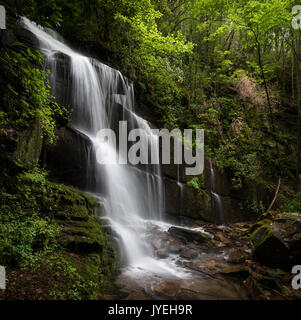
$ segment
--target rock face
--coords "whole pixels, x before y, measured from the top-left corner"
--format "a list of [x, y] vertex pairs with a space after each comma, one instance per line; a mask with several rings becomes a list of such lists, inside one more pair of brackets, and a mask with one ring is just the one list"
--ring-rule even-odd
[[55, 145], [47, 147], [45, 152], [46, 166], [57, 179], [64, 182], [85, 190], [93, 191], [98, 175], [93, 171], [96, 166], [92, 165], [96, 160], [96, 158], [92, 143], [89, 138], [72, 127], [70, 126], [66, 126], [57, 131], [57, 141]]
[[[251, 221], [256, 219], [257, 215], [245, 205], [248, 203], [261, 203], [265, 206], [269, 205], [271, 198], [270, 193], [262, 187], [257, 185], [249, 185], [244, 187], [240, 190], [235, 190], [231, 183], [231, 174], [227, 170], [221, 171], [212, 160], [212, 170], [210, 165], [210, 159], [205, 158], [204, 171], [202, 175], [198, 176], [187, 176], [185, 173], [186, 165], [163, 165], [162, 168], [165, 184], [165, 190], [166, 212], [175, 217], [186, 217], [194, 219], [199, 219], [215, 223], [219, 223], [221, 219], [220, 214], [216, 210], [216, 206], [214, 197], [212, 193], [213, 189], [212, 183], [214, 183], [214, 191], [219, 197], [221, 202], [223, 219], [225, 223], [233, 223], [243, 221]], [[189, 183], [194, 180], [199, 184], [198, 190]], [[212, 171], [213, 169], [214, 177], [212, 177]]]
[[301, 219], [300, 215], [296, 214], [283, 213], [278, 215], [272, 220], [266, 219], [259, 222], [256, 226], [251, 236], [254, 247], [254, 254], [259, 261], [260, 262], [265, 265], [274, 268], [280, 268], [284, 270], [289, 270], [294, 265], [301, 264]]
[[38, 162], [41, 154], [43, 143], [43, 134], [40, 122], [38, 118], [37, 118], [30, 128], [25, 131], [21, 133], [19, 143], [16, 152], [15, 157], [17, 161], [27, 168], [31, 168], [35, 166]]
[[41, 153], [43, 144], [43, 134], [40, 122], [38, 118], [32, 123], [32, 126], [22, 132], [18, 132], [12, 129], [6, 128], [4, 127], [0, 128], [0, 142], [1, 154], [0, 158], [3, 160], [16, 162], [21, 167], [29, 169], [33, 168], [38, 162], [40, 158]]

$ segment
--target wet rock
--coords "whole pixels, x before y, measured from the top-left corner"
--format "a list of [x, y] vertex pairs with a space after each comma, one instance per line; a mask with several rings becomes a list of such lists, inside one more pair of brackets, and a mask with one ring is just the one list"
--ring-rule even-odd
[[195, 219], [201, 219], [207, 221], [213, 221], [213, 215], [211, 205], [211, 198], [208, 192], [204, 190], [199, 191], [190, 186], [184, 185], [183, 189], [182, 198], [182, 209], [183, 207], [182, 214], [183, 216]]
[[168, 255], [166, 251], [164, 250], [159, 250], [157, 251], [157, 255], [160, 259], [164, 259], [168, 257]]
[[182, 244], [178, 242], [174, 241], [173, 241], [169, 244], [168, 248], [168, 252], [174, 254], [179, 254], [184, 248]]
[[179, 186], [177, 183], [177, 181], [166, 178], [164, 179], [165, 197], [165, 207], [166, 213], [172, 216], [180, 216], [181, 214], [181, 191]]
[[[248, 183], [238, 190], [233, 188], [232, 182], [232, 174], [230, 169], [224, 168], [223, 169], [219, 168], [214, 160], [212, 160], [212, 164], [215, 175], [216, 183], [216, 192], [227, 199], [225, 199], [228, 203], [227, 205], [231, 211], [229, 215], [230, 222], [245, 221], [245, 216], [247, 219], [247, 212], [252, 213], [247, 210], [238, 210], [243, 215], [240, 220], [238, 214], [235, 210], [231, 210], [231, 206], [237, 207], [236, 206], [235, 200], [240, 203], [247, 200], [250, 201], [262, 202], [265, 206], [268, 206], [272, 199], [273, 195], [268, 191], [264, 185], [253, 183]], [[210, 182], [210, 168], [205, 167], [206, 180], [205, 178], [207, 188], [210, 188], [210, 184], [207, 183]], [[231, 200], [233, 202], [231, 205]]]
[[177, 296], [181, 288], [181, 284], [180, 282], [172, 281], [165, 281], [155, 286], [154, 290], [156, 294], [166, 297], [173, 298]]
[[54, 146], [48, 146], [45, 152], [45, 157], [46, 167], [50, 170], [51, 174], [60, 181], [91, 192], [96, 191], [95, 187], [97, 183], [97, 179], [102, 179], [95, 173], [96, 167], [95, 165], [96, 161], [96, 157], [91, 140], [86, 136], [72, 127], [70, 126], [66, 126], [57, 131], [58, 140]]
[[289, 253], [288, 249], [280, 239], [274, 234], [273, 229], [266, 225], [263, 225], [254, 232], [252, 236], [252, 240], [254, 245], [254, 254], [259, 261], [260, 262], [265, 265], [274, 268], [278, 268], [287, 269], [289, 264]]
[[210, 237], [203, 233], [187, 229], [176, 227], [171, 227], [168, 232], [180, 240], [185, 243], [188, 242], [196, 242], [202, 244], [210, 242]]
[[51, 58], [51, 61], [47, 60], [46, 63], [49, 63], [45, 66], [50, 69], [52, 74], [55, 75], [50, 77], [52, 91], [55, 96], [58, 103], [64, 106], [70, 107], [72, 104], [72, 97], [70, 88], [72, 87], [70, 69], [71, 71], [71, 57], [61, 52], [55, 52]]
[[162, 246], [162, 239], [158, 236], [157, 236], [153, 238], [152, 241], [152, 245], [154, 249], [159, 250]]
[[238, 266], [230, 266], [221, 270], [221, 273], [225, 275], [238, 276], [236, 277], [247, 278], [249, 275], [249, 268], [246, 266], [240, 265]]
[[185, 259], [190, 260], [195, 259], [198, 255], [198, 253], [196, 251], [192, 250], [184, 250], [180, 253], [180, 257], [184, 258]]
[[235, 264], [240, 264], [244, 262], [245, 261], [245, 257], [241, 251], [234, 248], [231, 248], [228, 260], [228, 262]]

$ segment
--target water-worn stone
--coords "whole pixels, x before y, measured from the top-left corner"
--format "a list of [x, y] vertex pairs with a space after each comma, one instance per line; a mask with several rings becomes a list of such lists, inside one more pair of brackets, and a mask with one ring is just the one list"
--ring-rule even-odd
[[184, 242], [196, 242], [202, 244], [210, 242], [210, 237], [203, 233], [187, 229], [176, 227], [171, 227], [168, 231], [170, 234], [174, 236], [180, 240]]
[[166, 251], [162, 249], [157, 251], [157, 255], [160, 259], [164, 259], [168, 257], [168, 255]]
[[184, 247], [180, 242], [176, 241], [171, 241], [168, 247], [168, 252], [170, 252], [172, 254], [179, 254], [183, 249], [184, 251]]
[[239, 277], [246, 278], [249, 276], [249, 270], [247, 266], [239, 265], [237, 266], [230, 266], [221, 270], [221, 273], [226, 275], [230, 275]]

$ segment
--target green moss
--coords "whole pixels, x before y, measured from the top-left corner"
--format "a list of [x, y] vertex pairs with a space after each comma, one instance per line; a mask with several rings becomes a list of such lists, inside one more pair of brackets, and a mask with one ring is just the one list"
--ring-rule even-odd
[[36, 166], [40, 157], [41, 152], [43, 143], [43, 133], [41, 125], [39, 118], [37, 118], [33, 123], [32, 127], [23, 132], [21, 136], [15, 156], [17, 163], [27, 168], [32, 168]]
[[254, 244], [253, 249], [254, 250], [258, 247], [263, 243], [270, 237], [273, 235], [273, 231], [268, 225], [263, 223], [260, 227], [255, 230], [251, 235], [250, 238]]

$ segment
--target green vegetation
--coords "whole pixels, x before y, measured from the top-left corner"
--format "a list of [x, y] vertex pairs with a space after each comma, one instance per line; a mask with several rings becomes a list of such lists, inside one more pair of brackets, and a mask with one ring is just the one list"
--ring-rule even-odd
[[[55, 29], [78, 48], [85, 48], [90, 54], [109, 61], [135, 82], [137, 94], [149, 110], [156, 125], [170, 129], [179, 128], [205, 129], [205, 151], [207, 156], [215, 159], [219, 168], [230, 173], [234, 192], [239, 192], [249, 185], [253, 198], [253, 190], [266, 190], [273, 194], [278, 180], [281, 184], [275, 207], [284, 211], [301, 213], [301, 41], [300, 30], [293, 30], [291, 8], [299, 2], [291, 0], [50, 0], [0, 0], [7, 7], [9, 28], [15, 24], [15, 14], [24, 15], [40, 24]], [[43, 55], [14, 40], [8, 46], [0, 42], [0, 162], [2, 169], [0, 175], [0, 263], [8, 266], [10, 287], [5, 297], [24, 298], [94, 299], [102, 297], [103, 290], [117, 272], [116, 250], [105, 231], [107, 226], [94, 215], [95, 200], [70, 187], [50, 182], [45, 171], [38, 168], [43, 146], [55, 143], [55, 130], [68, 122], [68, 112], [63, 106], [59, 106], [50, 92], [48, 71], [43, 69]], [[267, 208], [260, 200], [253, 199], [243, 204], [245, 209], [261, 215]], [[194, 178], [187, 183], [209, 203], [209, 196], [204, 190], [204, 181]], [[263, 234], [267, 231], [264, 225], [259, 229]], [[44, 288], [38, 288], [36, 283], [43, 283]]]
[[31, 126], [32, 122], [37, 118], [39, 119], [43, 135], [49, 143], [53, 143], [55, 137], [56, 119], [67, 117], [67, 113], [66, 109], [58, 105], [50, 93], [50, 87], [48, 81], [48, 77], [49, 73], [43, 70], [43, 55], [37, 51], [33, 52], [29, 49], [25, 50], [20, 43], [14, 43], [11, 49], [2, 49], [0, 53], [0, 66], [4, 76], [1, 80], [1, 90], [4, 94], [1, 97], [1, 103], [2, 107], [0, 113], [0, 126], [11, 128], [17, 130], [23, 130]]
[[[216, 1], [208, 0], [167, 0], [163, 1], [149, 0], [119, 0], [75, 1], [56, 0], [46, 1], [25, 0], [16, 2], [12, 0], [6, 4], [9, 8], [38, 22], [54, 28], [74, 41], [92, 50], [107, 51], [112, 61], [118, 61], [118, 67], [135, 82], [159, 125], [169, 128], [200, 128], [206, 130], [206, 154], [216, 159], [220, 168], [229, 168], [233, 176], [233, 185], [237, 189], [250, 182], [276, 184], [277, 177], [294, 182], [295, 190], [299, 188], [301, 138], [300, 129], [300, 88], [299, 83], [300, 63], [299, 34], [291, 26], [291, 8], [297, 1], [265, 0]], [[288, 128], [282, 120], [292, 110], [295, 114], [294, 124]], [[48, 120], [46, 126], [51, 126]]]
[[[112, 277], [118, 272], [117, 254], [115, 246], [101, 228], [103, 222], [95, 216], [97, 201], [93, 198], [80, 192], [76, 189], [47, 181], [47, 173], [37, 168], [31, 171], [22, 171], [13, 178], [12, 172], [4, 172], [5, 184], [1, 186], [0, 201], [0, 260], [8, 269], [9, 290], [3, 294], [8, 298], [27, 298], [32, 295], [49, 299], [90, 299], [101, 298]], [[28, 279], [43, 277], [43, 292], [38, 293], [42, 286], [38, 281], [19, 290], [22, 286], [21, 274], [26, 274]]]

